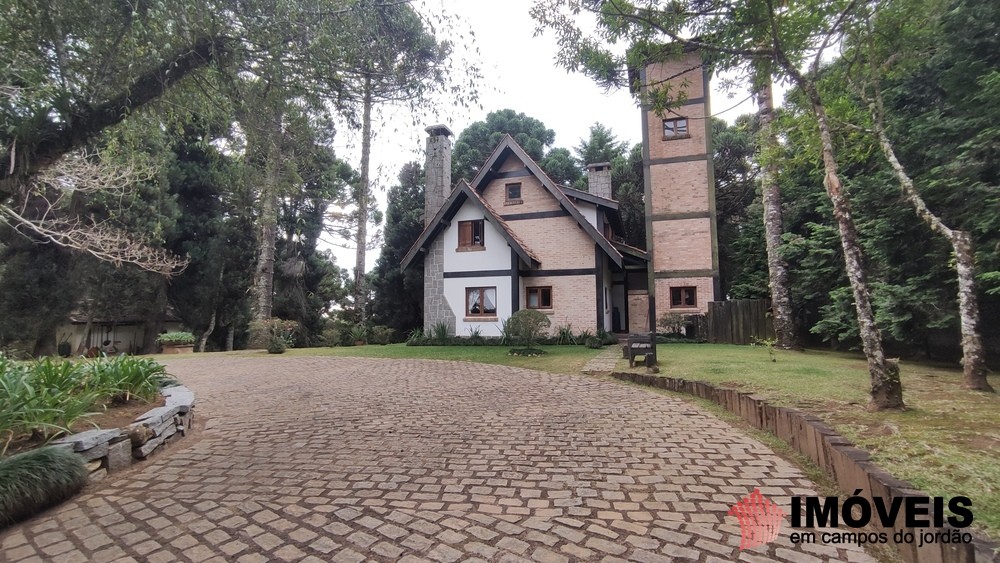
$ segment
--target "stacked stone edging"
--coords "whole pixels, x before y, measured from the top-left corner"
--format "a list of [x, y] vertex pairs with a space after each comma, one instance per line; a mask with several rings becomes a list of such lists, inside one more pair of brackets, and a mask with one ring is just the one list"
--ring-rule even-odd
[[[870, 501], [875, 497], [881, 497], [889, 501], [895, 497], [929, 496], [910, 483], [895, 478], [872, 462], [868, 452], [855, 446], [816, 417], [790, 408], [772, 406], [760, 397], [730, 389], [719, 388], [709, 383], [649, 374], [614, 372], [611, 377], [643, 385], [691, 395], [711, 401], [742, 418], [755, 428], [768, 431], [789, 444], [834, 478], [840, 488], [849, 495], [860, 489], [861, 495]], [[973, 534], [973, 541], [968, 544], [925, 543], [922, 547], [904, 543], [893, 543], [904, 560], [911, 563], [959, 563], [992, 562], [1000, 560], [1000, 545]], [[901, 528], [908, 532], [947, 532], [955, 530], [946, 524], [943, 528]], [[891, 538], [893, 530], [880, 530], [889, 532]]]
[[136, 418], [132, 424], [123, 429], [94, 429], [75, 434], [56, 440], [53, 444], [71, 449], [83, 458], [88, 465], [91, 481], [100, 481], [109, 474], [128, 468], [137, 460], [144, 459], [161, 447], [185, 435], [192, 427], [195, 402], [194, 394], [184, 386], [172, 386], [161, 391], [167, 400], [165, 406], [152, 409]]

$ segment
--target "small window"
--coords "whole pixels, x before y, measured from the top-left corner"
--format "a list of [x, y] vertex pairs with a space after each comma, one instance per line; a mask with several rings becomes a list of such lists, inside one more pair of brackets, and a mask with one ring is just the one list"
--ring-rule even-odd
[[530, 309], [552, 309], [552, 287], [528, 287], [526, 290], [526, 306]]
[[484, 246], [484, 220], [480, 219], [479, 220], [463, 221], [459, 221], [459, 249], [482, 249]]
[[496, 287], [476, 287], [474, 288], [466, 288], [466, 300], [467, 306], [466, 315], [472, 317], [478, 316], [489, 317], [495, 317], [497, 312], [496, 305]]
[[697, 307], [696, 287], [690, 286], [688, 287], [672, 287], [670, 293], [671, 307], [684, 308]]
[[687, 118], [677, 118], [673, 119], [667, 119], [663, 120], [663, 135], [665, 140], [689, 137], [688, 121]]
[[510, 205], [519, 204], [523, 203], [521, 192], [521, 183], [511, 183], [505, 185], [505, 204]]

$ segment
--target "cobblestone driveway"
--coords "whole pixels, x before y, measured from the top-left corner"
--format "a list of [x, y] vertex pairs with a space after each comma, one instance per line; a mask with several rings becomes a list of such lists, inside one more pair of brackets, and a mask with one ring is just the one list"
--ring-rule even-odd
[[818, 545], [792, 546], [786, 525], [780, 538], [768, 547], [739, 552], [739, 529], [728, 507], [756, 488], [788, 510], [789, 496], [815, 494], [802, 473], [754, 440], [697, 407], [674, 398], [604, 380], [466, 363], [329, 358], [245, 358], [217, 356], [169, 362], [169, 370], [198, 395], [197, 417], [206, 427], [153, 459], [20, 526], [0, 532], [0, 561], [95, 561], [442, 561], [663, 561], [868, 560], [862, 551]]

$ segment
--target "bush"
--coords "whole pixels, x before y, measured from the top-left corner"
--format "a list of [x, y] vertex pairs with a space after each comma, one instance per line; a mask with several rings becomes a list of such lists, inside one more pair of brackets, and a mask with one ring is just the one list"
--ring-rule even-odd
[[163, 345], [181, 345], [183, 346], [195, 344], [195, 337], [193, 333], [184, 331], [177, 331], [175, 332], [169, 332], [162, 334], [157, 338], [157, 342]]
[[284, 340], [280, 338], [272, 338], [268, 344], [266, 351], [270, 354], [282, 354], [287, 350], [287, 346]]
[[439, 345], [443, 345], [449, 340], [449, 327], [447, 323], [443, 322], [439, 322], [432, 326], [432, 337]]
[[276, 318], [272, 318], [262, 321], [252, 321], [249, 326], [250, 336], [249, 347], [257, 349], [263, 348], [269, 350], [281, 347], [274, 340], [281, 340], [285, 348], [292, 347], [295, 341], [295, 336], [301, 327], [297, 321], [287, 320]]
[[164, 366], [149, 358], [138, 358], [123, 356], [99, 358], [84, 364], [80, 364], [87, 373], [92, 386], [101, 391], [113, 402], [121, 403], [137, 398], [145, 402], [153, 400], [165, 385], [175, 381], [167, 374]]
[[43, 510], [66, 500], [81, 490], [87, 484], [88, 472], [82, 457], [62, 447], [45, 447], [12, 456], [0, 461], [0, 528], [29, 517]]
[[536, 345], [539, 338], [551, 324], [548, 316], [538, 311], [530, 309], [524, 309], [516, 312], [508, 320], [507, 327], [513, 337], [515, 342], [525, 349], [531, 349]]
[[371, 342], [375, 344], [384, 345], [389, 344], [392, 340], [394, 335], [394, 331], [391, 327], [380, 325], [376, 325], [371, 328]]
[[612, 345], [618, 343], [618, 339], [617, 335], [608, 332], [602, 329], [599, 329], [597, 335], [598, 341], [599, 339], [602, 345]]
[[574, 345], [578, 343], [573, 333], [571, 325], [564, 325], [566, 326], [557, 327], [557, 337], [556, 344], [561, 345]]
[[600, 339], [594, 336], [589, 336], [585, 341], [585, 347], [592, 349], [599, 349], [603, 347], [602, 342]]

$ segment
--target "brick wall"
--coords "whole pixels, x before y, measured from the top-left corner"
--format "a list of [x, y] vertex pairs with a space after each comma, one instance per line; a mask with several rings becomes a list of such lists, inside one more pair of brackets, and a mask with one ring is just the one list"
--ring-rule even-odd
[[712, 266], [712, 253], [709, 219], [682, 219], [684, 220], [657, 221], [652, 224], [652, 236], [655, 249], [652, 267], [655, 272], [695, 270], [710, 270]]
[[[495, 179], [488, 183], [482, 192], [483, 197], [500, 215], [547, 211], [555, 211], [560, 209], [558, 202], [544, 187], [539, 179], [534, 176], [522, 176], [520, 177]], [[505, 185], [511, 183], [520, 183], [523, 203], [512, 205], [506, 204], [506, 194]], [[511, 156], [506, 159], [499, 169], [502, 172], [520, 170], [525, 170], [524, 164], [515, 157]]]
[[[550, 334], [555, 334], [558, 327], [571, 325], [575, 334], [585, 330], [596, 333], [596, 318], [597, 310], [595, 277], [590, 275], [578, 276], [521, 277], [521, 305], [523, 309], [526, 303], [525, 288], [552, 286], [553, 310], [547, 313], [551, 322]], [[593, 250], [591, 245], [591, 256], [593, 256]]]
[[[708, 302], [714, 299], [714, 288], [713, 277], [691, 277], [689, 278], [663, 278], [655, 280], [658, 318], [669, 312], [684, 314], [706, 313], [708, 308]], [[681, 306], [677, 307], [671, 307], [671, 289], [681, 287], [696, 287], [696, 307]]]

